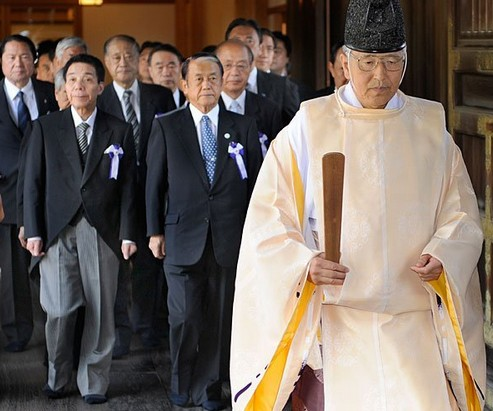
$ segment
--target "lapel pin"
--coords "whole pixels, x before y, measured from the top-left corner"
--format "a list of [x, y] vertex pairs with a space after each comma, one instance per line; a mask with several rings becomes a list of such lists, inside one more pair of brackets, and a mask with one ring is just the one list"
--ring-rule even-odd
[[224, 136], [224, 138], [228, 139], [232, 136], [228, 133], [225, 133]]

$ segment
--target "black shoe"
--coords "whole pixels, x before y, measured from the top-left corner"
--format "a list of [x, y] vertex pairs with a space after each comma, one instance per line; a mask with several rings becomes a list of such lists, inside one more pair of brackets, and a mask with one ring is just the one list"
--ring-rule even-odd
[[90, 394], [83, 396], [83, 398], [84, 402], [88, 404], [101, 404], [107, 402], [107, 398], [105, 395], [99, 394]]
[[220, 400], [208, 400], [203, 403], [202, 404], [202, 408], [207, 411], [217, 411], [222, 410], [226, 408], [226, 405], [224, 401]]
[[129, 354], [130, 350], [129, 347], [119, 346], [115, 346], [113, 350], [112, 357], [114, 359], [120, 359]]
[[25, 350], [25, 348], [26, 344], [21, 342], [16, 341], [8, 344], [4, 347], [4, 349], [6, 352], [10, 352], [14, 353], [17, 352], [21, 352]]
[[50, 399], [59, 399], [64, 397], [65, 393], [63, 388], [55, 391], [54, 389], [53, 391], [47, 383], [43, 388], [42, 391], [44, 395]]
[[185, 407], [189, 405], [189, 396], [184, 394], [180, 395], [181, 394], [170, 393], [170, 402], [174, 405], [178, 406], [179, 407]]

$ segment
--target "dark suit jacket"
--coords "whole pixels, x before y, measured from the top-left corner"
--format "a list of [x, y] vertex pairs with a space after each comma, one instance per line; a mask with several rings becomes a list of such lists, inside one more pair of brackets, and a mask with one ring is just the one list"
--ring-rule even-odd
[[[278, 132], [282, 129], [281, 112], [280, 108], [273, 102], [267, 98], [246, 90], [245, 107], [245, 115], [255, 118], [259, 133], [265, 134], [268, 138], [269, 142], [267, 145], [277, 136]], [[226, 109], [222, 96], [219, 101], [220, 106]]]
[[[139, 237], [144, 239], [146, 222], [145, 213], [145, 187], [146, 165], [146, 156], [148, 140], [152, 125], [153, 120], [155, 116], [174, 110], [175, 106], [174, 100], [171, 91], [164, 87], [157, 85], [139, 82], [140, 98], [140, 124], [141, 132], [139, 144], [138, 163], [137, 171], [138, 175], [137, 180], [137, 200], [136, 204], [139, 232]], [[97, 106], [101, 109], [124, 121], [125, 118], [120, 101], [112, 83], [105, 87], [104, 91], [98, 98]]]
[[[61, 231], [67, 226], [82, 207], [85, 217], [109, 246], [113, 249], [117, 256], [121, 257], [120, 239], [134, 240], [136, 235], [135, 206], [135, 193], [136, 165], [133, 138], [131, 126], [108, 114], [98, 110], [91, 140], [89, 145], [85, 167], [82, 167], [73, 119], [70, 108], [64, 110], [42, 117], [33, 123], [33, 130], [26, 149], [26, 157], [24, 193], [24, 213], [25, 233], [27, 238], [39, 236], [43, 239], [45, 251], [51, 246]], [[111, 161], [109, 155], [103, 153], [109, 146], [115, 144], [121, 145], [124, 153], [120, 160], [118, 175], [118, 179], [109, 179], [109, 174]]]
[[258, 94], [270, 99], [280, 106], [282, 113], [282, 118], [283, 126], [287, 125], [295, 115], [299, 108], [300, 100], [297, 86], [287, 78], [272, 73], [268, 73], [258, 70], [257, 73], [257, 84]]
[[[148, 235], [165, 234], [166, 252], [165, 264], [180, 265], [184, 266], [196, 263], [202, 256], [210, 229], [216, 261], [225, 268], [235, 266], [237, 261], [243, 225], [251, 193], [261, 164], [262, 158], [255, 119], [230, 112], [220, 107], [217, 138], [218, 151], [215, 175], [212, 186], [209, 185], [194, 123], [189, 107], [185, 107], [158, 118], [154, 122], [150, 138], [147, 158], [148, 170], [146, 190], [147, 224]], [[249, 178], [242, 181], [236, 162], [228, 153], [228, 148], [231, 142], [240, 143], [244, 148], [245, 152], [243, 157]]]
[[[21, 151], [24, 138], [22, 133], [16, 125], [10, 114], [9, 106], [4, 86], [5, 79], [0, 80], [0, 193], [2, 197], [4, 205], [5, 217], [3, 223], [8, 224], [17, 224], [18, 220], [17, 211], [17, 185]], [[54, 94], [53, 84], [46, 82], [33, 79], [32, 81], [37, 104], [38, 111], [40, 116], [44, 115], [52, 111], [58, 111], [58, 106]], [[25, 133], [26, 137], [30, 132], [30, 126], [28, 126]]]
[[[139, 155], [138, 159], [139, 163], [145, 163], [148, 138], [150, 133], [153, 119], [157, 115], [166, 113], [175, 109], [175, 103], [171, 91], [164, 87], [157, 85], [138, 82], [140, 93], [140, 122], [141, 134], [139, 144]], [[124, 121], [125, 121], [125, 116], [122, 109], [121, 103], [115, 90], [113, 83], [106, 86], [102, 94], [98, 97], [97, 104], [99, 108]]]
[[174, 108], [176, 109], [182, 107], [185, 102], [186, 102], [186, 98], [184, 94], [180, 89], [179, 92], [179, 107], [176, 107], [176, 103], [174, 103], [174, 99], [173, 98]]

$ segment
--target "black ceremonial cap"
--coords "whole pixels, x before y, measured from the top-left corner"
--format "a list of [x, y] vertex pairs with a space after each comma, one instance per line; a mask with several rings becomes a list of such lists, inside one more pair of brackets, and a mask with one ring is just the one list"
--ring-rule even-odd
[[403, 15], [399, 0], [351, 0], [348, 7], [345, 26], [345, 45], [349, 48], [358, 51], [369, 53], [382, 53], [398, 51], [404, 48], [406, 44], [405, 29]]

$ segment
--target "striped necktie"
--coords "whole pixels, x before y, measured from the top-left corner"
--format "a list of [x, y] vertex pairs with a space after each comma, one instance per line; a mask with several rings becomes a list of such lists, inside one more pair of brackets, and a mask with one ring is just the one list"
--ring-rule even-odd
[[212, 129], [210, 117], [204, 115], [201, 120], [201, 128], [202, 150], [203, 157], [208, 178], [210, 184], [212, 185], [215, 169], [217, 153], [217, 141]]
[[137, 118], [136, 113], [133, 106], [131, 102], [131, 96], [133, 92], [130, 90], [125, 90], [123, 95], [124, 105], [125, 103], [126, 118], [127, 122], [131, 124], [133, 130], [133, 134], [136, 153], [138, 154], [139, 150], [140, 130], [140, 125]]
[[76, 131], [77, 139], [82, 156], [84, 158], [87, 152], [88, 146], [87, 134], [86, 133], [89, 126], [87, 123], [82, 122], [76, 127]]
[[24, 134], [29, 121], [31, 120], [29, 111], [27, 105], [25, 104], [24, 97], [24, 93], [20, 90], [17, 95], [18, 100], [17, 111], [17, 116], [18, 126], [22, 133]]

